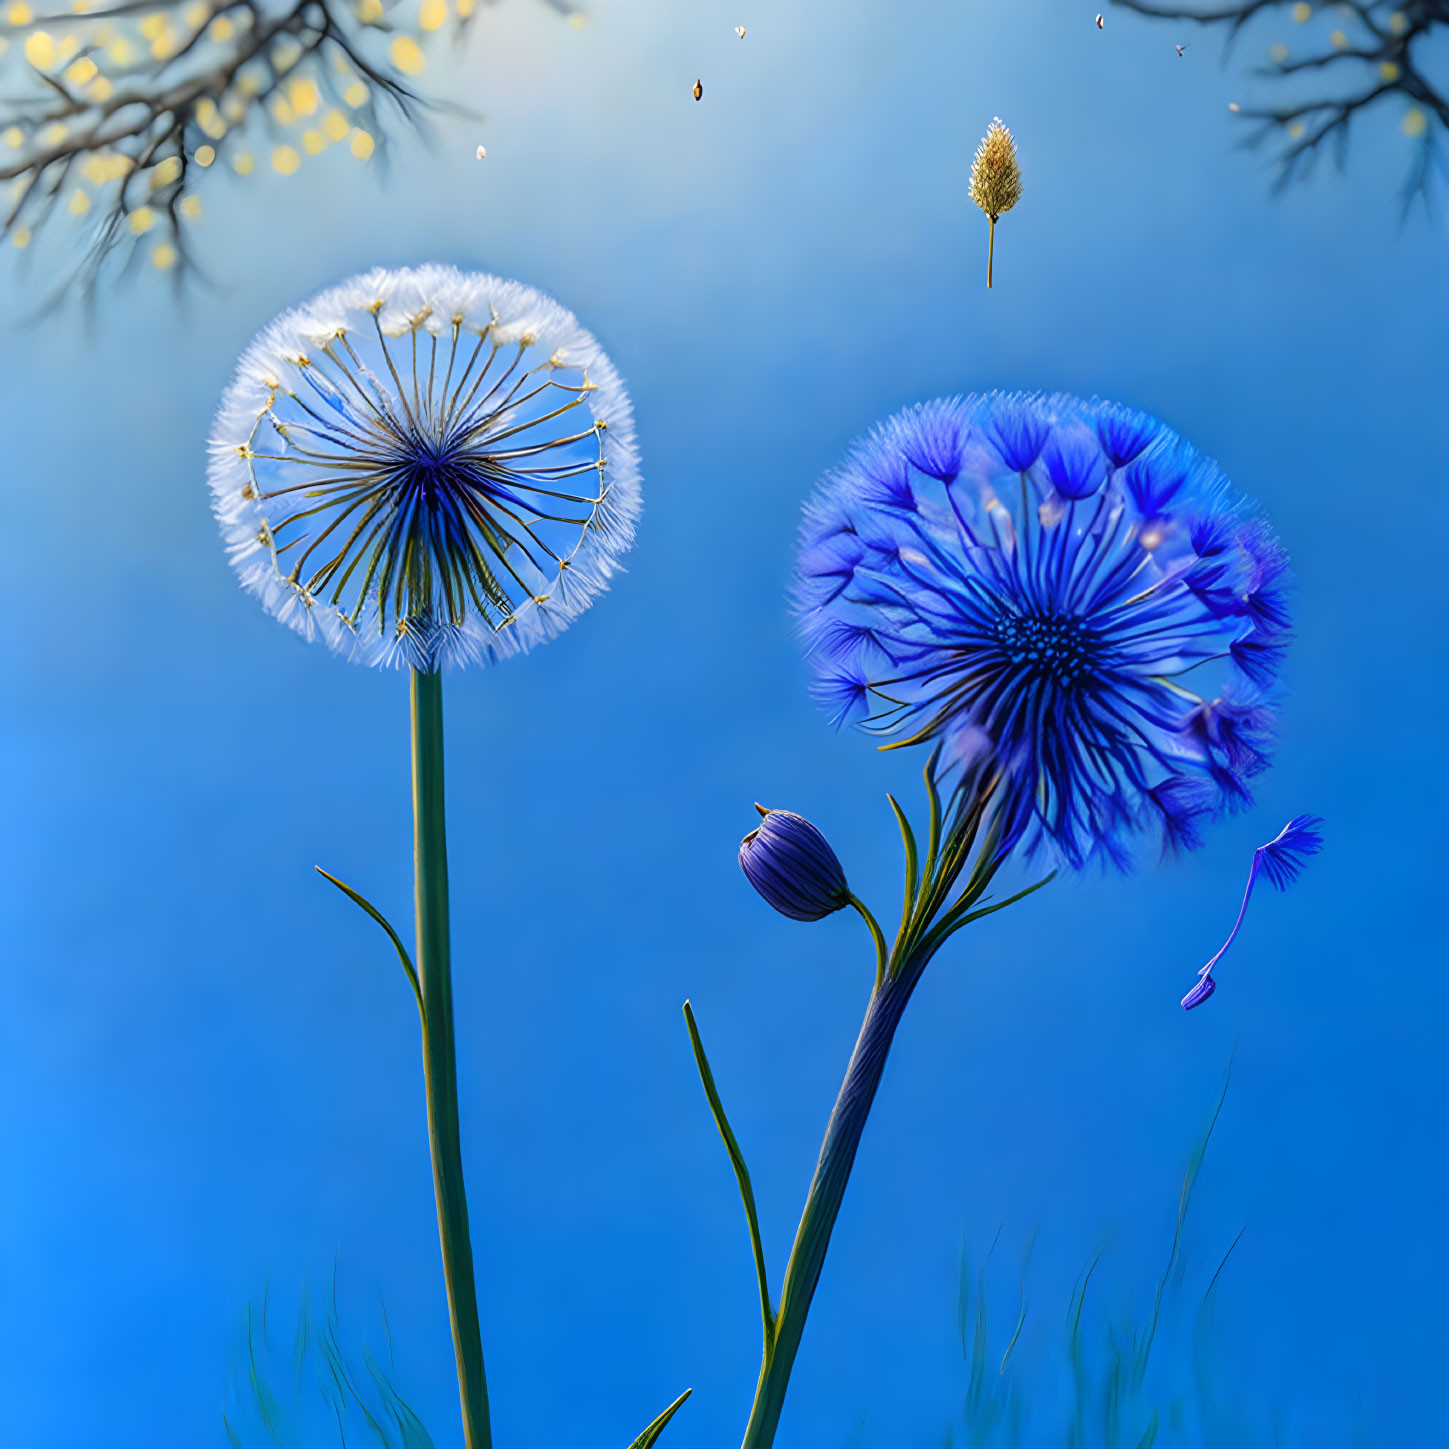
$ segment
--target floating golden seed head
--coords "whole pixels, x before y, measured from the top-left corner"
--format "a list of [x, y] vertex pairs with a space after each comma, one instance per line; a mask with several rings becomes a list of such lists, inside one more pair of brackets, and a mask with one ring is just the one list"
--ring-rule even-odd
[[697, 78], [692, 91], [694, 98], [698, 101], [702, 98], [703, 90], [702, 81]]
[[999, 118], [994, 118], [976, 151], [970, 177], [969, 189], [971, 198], [993, 222], [1017, 204], [1021, 195], [1021, 180], [1014, 139]]

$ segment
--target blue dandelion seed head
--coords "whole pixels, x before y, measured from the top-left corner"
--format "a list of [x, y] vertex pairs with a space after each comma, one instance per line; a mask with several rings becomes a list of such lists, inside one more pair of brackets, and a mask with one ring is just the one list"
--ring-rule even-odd
[[630, 401], [609, 359], [572, 313], [531, 286], [445, 266], [426, 266], [358, 275], [273, 320], [248, 347], [221, 402], [210, 439], [209, 485], [228, 553], [241, 581], [279, 620], [358, 663], [425, 669], [490, 662], [526, 650], [561, 633], [607, 585], [630, 546], [640, 505], [639, 471]]
[[1274, 727], [1273, 686], [1284, 657], [1291, 619], [1286, 555], [1269, 529], [1211, 461], [1155, 418], [1117, 404], [1062, 395], [990, 393], [931, 402], [896, 414], [857, 444], [806, 505], [793, 598], [815, 675], [813, 690], [838, 723], [857, 722], [897, 743], [939, 742], [944, 766], [999, 777], [1006, 839], [1075, 868], [1097, 861], [1128, 868], [1143, 837], [1151, 835], [1168, 851], [1195, 848], [1211, 820], [1250, 801], [1250, 782], [1269, 762]]

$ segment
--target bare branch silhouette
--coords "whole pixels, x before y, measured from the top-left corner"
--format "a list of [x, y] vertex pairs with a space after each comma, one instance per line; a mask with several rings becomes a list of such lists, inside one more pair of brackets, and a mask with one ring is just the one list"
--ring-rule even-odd
[[[51, 295], [51, 305], [76, 291], [89, 303], [109, 262], [125, 273], [146, 264], [179, 279], [200, 269], [188, 226], [201, 216], [200, 183], [210, 167], [248, 176], [261, 161], [288, 175], [309, 156], [341, 143], [363, 161], [386, 144], [390, 121], [414, 122], [440, 103], [413, 86], [426, 61], [424, 47], [434, 32], [462, 33], [476, 13], [477, 0], [339, 0], [126, 0], [91, 9], [88, 0], [76, 0], [72, 10], [37, 14], [28, 0], [0, 0], [0, 189], [0, 233], [21, 249], [67, 236], [81, 252]], [[555, 11], [571, 13], [567, 0], [545, 0]], [[400, 22], [405, 3], [414, 21]]]
[[1246, 142], [1252, 146], [1277, 141], [1275, 192], [1310, 174], [1320, 155], [1331, 151], [1340, 167], [1346, 157], [1351, 128], [1370, 107], [1392, 112], [1395, 99], [1400, 103], [1399, 126], [1417, 145], [1404, 190], [1405, 209], [1417, 198], [1427, 201], [1449, 123], [1449, 74], [1443, 74], [1449, 33], [1449, 0], [1339, 0], [1318, 9], [1302, 0], [1232, 0], [1219, 4], [1180, 4], [1165, 0], [1113, 0], [1121, 8], [1150, 17], [1189, 22], [1222, 32], [1227, 54], [1249, 25], [1273, 17], [1289, 22], [1289, 32], [1308, 41], [1299, 53], [1280, 39], [1271, 49], [1272, 64], [1255, 67], [1251, 74], [1265, 78], [1283, 99], [1273, 104], [1236, 106], [1243, 119], [1256, 123]]

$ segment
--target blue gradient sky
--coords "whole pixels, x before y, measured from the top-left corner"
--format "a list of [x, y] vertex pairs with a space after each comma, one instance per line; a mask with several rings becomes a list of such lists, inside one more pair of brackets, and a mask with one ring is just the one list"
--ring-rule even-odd
[[[193, 1449], [213, 1443], [245, 1302], [339, 1270], [364, 1301], [386, 1295], [403, 1387], [447, 1449], [456, 1409], [423, 1126], [415, 1014], [386, 942], [311, 870], [319, 862], [406, 920], [411, 885], [405, 679], [344, 665], [279, 628], [233, 586], [203, 488], [204, 435], [235, 355], [275, 310], [364, 265], [439, 259], [515, 275], [557, 294], [602, 338], [633, 392], [645, 465], [646, 511], [628, 575], [569, 635], [524, 661], [448, 680], [447, 713], [463, 1123], [498, 1444], [508, 1449], [624, 1444], [684, 1385], [696, 1392], [663, 1443], [705, 1449], [738, 1442], [758, 1366], [757, 1311], [740, 1205], [693, 1072], [679, 1004], [690, 996], [751, 1169], [776, 1284], [870, 979], [859, 922], [787, 923], [752, 896], [733, 861], [756, 799], [802, 811], [829, 833], [859, 893], [889, 915], [898, 900], [898, 851], [883, 792], [915, 803], [917, 761], [832, 732], [811, 702], [783, 602], [800, 500], [856, 433], [907, 401], [991, 385], [1100, 392], [1163, 416], [1262, 502], [1294, 555], [1302, 592], [1280, 759], [1253, 814], [1221, 826], [1198, 856], [1130, 880], [1066, 882], [974, 928], [934, 964], [901, 1034], [832, 1249], [788, 1402], [780, 1449], [878, 1446], [938, 1445], [964, 1383], [954, 1321], [960, 1239], [1016, 1245], [1038, 1219], [1037, 1285], [1047, 1323], [1108, 1230], [1102, 1301], [1128, 1303], [1165, 1254], [1180, 1174], [1235, 1041], [1236, 1074], [1194, 1210], [1204, 1260], [1248, 1227], [1220, 1290], [1218, 1382], [1265, 1425], [1279, 1408], [1287, 1442], [1332, 1443], [1359, 1399], [1378, 1444], [1423, 1442], [1444, 1431], [1443, 935], [1445, 640], [1445, 235], [1420, 216], [1399, 232], [1396, 187], [1411, 157], [1392, 110], [1361, 127], [1348, 171], [1274, 201], [1226, 106], [1247, 88], [1204, 36], [1178, 61], [1168, 28], [1061, 0], [740, 0], [597, 0], [582, 31], [526, 0], [484, 12], [448, 87], [487, 111], [401, 148], [385, 186], [345, 154], [210, 189], [200, 240], [219, 285], [177, 307], [148, 279], [106, 302], [94, 330], [69, 317], [2, 333], [0, 388], [11, 610], [4, 638], [3, 1002], [0, 1006], [0, 1440], [22, 1449]], [[1230, 925], [1251, 850], [1300, 810], [1328, 817], [1330, 846], [1289, 896], [1262, 896], [1207, 1008], [1186, 1016], [1176, 1001]], [[999, 229], [996, 291], [983, 290], [986, 226], [965, 195], [971, 150], [994, 113], [1018, 134], [1027, 195]], [[5, 263], [0, 310], [13, 317], [39, 281]]]

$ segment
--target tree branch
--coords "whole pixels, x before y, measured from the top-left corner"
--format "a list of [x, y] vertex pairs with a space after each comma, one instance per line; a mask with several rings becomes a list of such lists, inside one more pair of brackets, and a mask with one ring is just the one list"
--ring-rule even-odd
[[[1338, 26], [1324, 39], [1311, 30], [1312, 49], [1290, 60], [1285, 45], [1277, 49], [1283, 58], [1271, 66], [1255, 67], [1252, 73], [1276, 87], [1290, 85], [1293, 77], [1317, 77], [1320, 84], [1342, 78], [1344, 91], [1316, 91], [1274, 104], [1234, 107], [1243, 119], [1260, 123], [1246, 142], [1255, 147], [1275, 137], [1280, 141], [1274, 192], [1280, 192], [1309, 173], [1320, 152], [1331, 144], [1341, 165], [1346, 155], [1350, 131], [1362, 113], [1388, 98], [1399, 97], [1410, 103], [1401, 123], [1407, 136], [1422, 136], [1406, 187], [1406, 207], [1417, 196], [1426, 201], [1443, 137], [1449, 130], [1449, 78], [1431, 78], [1426, 67], [1431, 50], [1440, 56], [1449, 28], [1449, 0], [1341, 0], [1334, 7], [1358, 34], [1352, 39]], [[1228, 48], [1247, 24], [1272, 13], [1302, 24], [1311, 16], [1310, 7], [1287, 0], [1243, 0], [1209, 9], [1150, 0], [1113, 0], [1120, 8], [1155, 19], [1174, 19], [1224, 29]]]
[[[455, 38], [469, 25], [478, 0], [447, 0], [447, 7], [413, 27], [395, 24], [387, 8], [398, 0], [200, 0], [124, 0], [101, 9], [30, 15], [28, 5], [9, 6], [10, 26], [0, 25], [0, 73], [12, 93], [0, 95], [0, 184], [11, 183], [0, 229], [18, 248], [64, 240], [60, 203], [75, 221], [68, 240], [81, 251], [43, 306], [48, 308], [77, 293], [90, 305], [102, 276], [113, 266], [126, 275], [148, 254], [154, 267], [180, 280], [198, 271], [188, 227], [201, 213], [198, 189], [211, 166], [247, 175], [259, 164], [251, 148], [273, 142], [272, 165], [285, 173], [331, 145], [346, 142], [362, 160], [387, 143], [391, 116], [413, 124], [440, 103], [414, 89], [405, 76], [422, 68], [422, 45], [451, 9]], [[568, 0], [545, 0], [556, 12], [569, 13]]]

